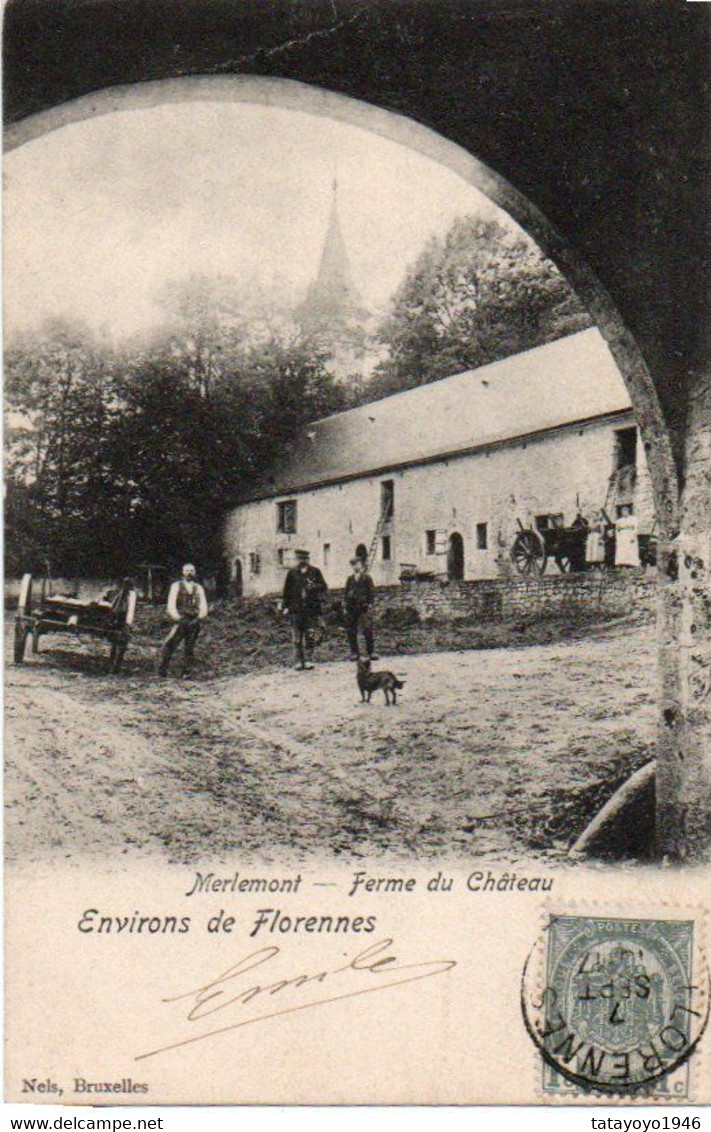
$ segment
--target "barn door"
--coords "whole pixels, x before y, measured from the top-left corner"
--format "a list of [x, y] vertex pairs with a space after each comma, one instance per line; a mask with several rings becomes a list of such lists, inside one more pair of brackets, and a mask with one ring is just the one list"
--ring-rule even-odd
[[241, 559], [237, 558], [234, 563], [233, 591], [235, 598], [241, 598], [243, 595], [243, 571]]
[[464, 544], [463, 539], [460, 533], [454, 532], [450, 537], [448, 551], [447, 571], [449, 580], [462, 580], [464, 577]]

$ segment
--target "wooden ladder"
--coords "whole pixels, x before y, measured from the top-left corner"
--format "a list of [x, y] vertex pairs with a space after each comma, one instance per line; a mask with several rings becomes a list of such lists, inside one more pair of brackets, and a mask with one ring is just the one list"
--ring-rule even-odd
[[379, 540], [383, 530], [389, 519], [385, 512], [381, 512], [371, 542], [366, 561], [366, 569], [370, 572], [371, 565], [374, 560]]

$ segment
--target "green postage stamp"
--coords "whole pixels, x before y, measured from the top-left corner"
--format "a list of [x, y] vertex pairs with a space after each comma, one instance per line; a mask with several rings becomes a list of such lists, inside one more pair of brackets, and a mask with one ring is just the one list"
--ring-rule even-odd
[[542, 1055], [543, 1093], [565, 1097], [581, 1091], [620, 1094], [650, 1094], [675, 1100], [688, 1097], [690, 1060], [709, 1016], [708, 974], [695, 945], [693, 920], [625, 919], [571, 915], [552, 916], [525, 967], [523, 985], [523, 1009], [527, 1028]]

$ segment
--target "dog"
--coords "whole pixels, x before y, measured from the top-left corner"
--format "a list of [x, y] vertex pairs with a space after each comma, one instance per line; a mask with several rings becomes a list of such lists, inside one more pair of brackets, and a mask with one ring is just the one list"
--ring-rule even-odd
[[392, 671], [371, 671], [371, 661], [366, 659], [359, 659], [357, 669], [357, 682], [361, 695], [361, 701], [370, 703], [373, 690], [382, 689], [385, 697], [386, 704], [390, 706], [397, 703], [397, 690], [403, 688], [405, 681], [398, 679]]

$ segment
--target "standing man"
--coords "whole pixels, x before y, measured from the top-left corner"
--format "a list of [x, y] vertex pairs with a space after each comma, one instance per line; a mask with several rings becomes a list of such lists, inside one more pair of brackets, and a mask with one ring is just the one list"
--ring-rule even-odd
[[361, 629], [364, 637], [368, 658], [372, 660], [378, 659], [374, 647], [373, 621], [372, 608], [374, 600], [374, 584], [367, 570], [367, 563], [362, 557], [356, 556], [349, 561], [353, 569], [345, 585], [345, 615], [347, 635], [350, 648], [350, 659], [356, 662], [359, 658], [358, 630]]
[[163, 645], [159, 675], [167, 676], [170, 662], [177, 647], [183, 641], [184, 649], [182, 676], [187, 675], [194, 664], [194, 648], [204, 620], [208, 614], [208, 607], [204, 589], [196, 580], [196, 571], [193, 564], [185, 564], [182, 570], [182, 578], [171, 585], [167, 603], [167, 611], [174, 624]]
[[289, 570], [286, 576], [283, 594], [283, 612], [291, 617], [296, 670], [313, 670], [311, 659], [313, 649], [313, 629], [319, 620], [321, 612], [321, 601], [327, 590], [326, 583], [319, 569], [310, 565], [310, 555], [308, 550], [295, 550], [295, 556], [297, 564]]

